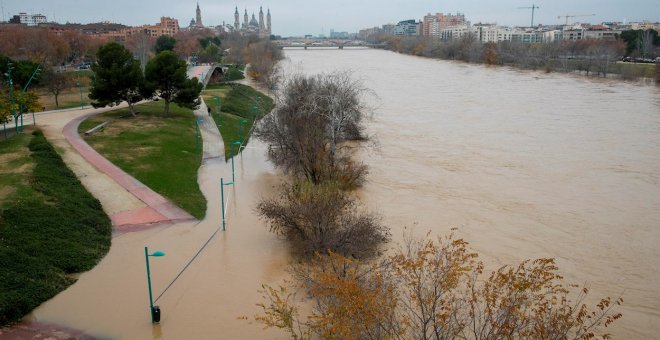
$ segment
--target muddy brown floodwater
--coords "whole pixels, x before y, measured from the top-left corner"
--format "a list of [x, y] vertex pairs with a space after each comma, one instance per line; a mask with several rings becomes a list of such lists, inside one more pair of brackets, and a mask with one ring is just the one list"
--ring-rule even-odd
[[[471, 243], [490, 269], [530, 258], [555, 257], [568, 282], [589, 284], [593, 297], [624, 295], [623, 318], [612, 331], [617, 338], [655, 338], [660, 332], [660, 246], [660, 92], [656, 87], [462, 64], [411, 57], [383, 51], [346, 49], [342, 50], [286, 50], [285, 70], [311, 74], [333, 70], [350, 70], [380, 97], [369, 131], [380, 147], [360, 154], [370, 168], [369, 181], [359, 195], [368, 207], [382, 214], [397, 242], [407, 229], [420, 236], [429, 231], [434, 235], [444, 235], [456, 226], [458, 235]], [[261, 196], [272, 194], [280, 178], [265, 159], [263, 145], [253, 142], [237, 161], [236, 191], [229, 190], [228, 230], [219, 233], [191, 266], [158, 302], [163, 312], [161, 325], [150, 325], [143, 247], [166, 252], [166, 257], [151, 258], [154, 291], [157, 296], [220, 224], [219, 178], [231, 178], [230, 165], [218, 159], [206, 161], [200, 171], [199, 183], [210, 204], [207, 216], [201, 223], [187, 223], [124, 234], [114, 238], [110, 252], [95, 269], [81, 275], [78, 282], [34, 311], [30, 318], [50, 324], [59, 324], [101, 338], [138, 339], [233, 339], [286, 338], [283, 334], [237, 318], [254, 316], [261, 283], [277, 284], [287, 277], [285, 270], [290, 260], [285, 243], [273, 236], [255, 216], [254, 207]]]
[[167, 255], [150, 259], [154, 297], [158, 296], [221, 224], [220, 195], [220, 178], [231, 181], [231, 165], [218, 158], [205, 161], [199, 172], [199, 183], [209, 202], [207, 216], [202, 222], [184, 223], [137, 232], [125, 233], [114, 238], [110, 252], [94, 269], [81, 275], [77, 283], [36, 309], [28, 319], [49, 324], [56, 324], [83, 331], [93, 337], [116, 339], [235, 339], [286, 338], [282, 333], [273, 330], [264, 331], [261, 326], [239, 318], [244, 317], [251, 319], [258, 311], [256, 304], [261, 300], [259, 291], [262, 283], [277, 284], [286, 278], [286, 267], [290, 260], [286, 245], [271, 233], [254, 214], [255, 203], [264, 195], [270, 195], [279, 179], [266, 161], [264, 147], [258, 143], [251, 143], [241, 156], [236, 158], [236, 185], [225, 187], [225, 196], [228, 200], [226, 232], [220, 231], [189, 267], [156, 304], [162, 308], [161, 324], [153, 326], [150, 321], [144, 255], [144, 246], [148, 246], [150, 251], [161, 250]]
[[381, 145], [376, 151], [363, 152], [362, 157], [370, 167], [368, 182], [361, 195], [366, 204], [383, 215], [396, 240], [400, 240], [405, 228], [420, 236], [429, 231], [435, 235], [447, 234], [452, 227], [478, 251], [491, 269], [504, 264], [513, 264], [528, 258], [554, 257], [568, 282], [586, 283], [592, 288], [591, 297], [624, 295], [623, 318], [611, 331], [619, 338], [655, 339], [660, 333], [660, 187], [660, 87], [581, 78], [560, 74], [545, 74], [419, 58], [384, 51], [383, 50], [287, 50], [288, 69], [306, 74], [349, 69], [379, 96], [377, 109], [368, 131]]

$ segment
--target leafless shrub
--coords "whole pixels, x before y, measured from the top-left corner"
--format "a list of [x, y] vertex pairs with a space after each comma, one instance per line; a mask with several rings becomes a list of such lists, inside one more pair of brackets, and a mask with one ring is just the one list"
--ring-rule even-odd
[[346, 188], [355, 186], [362, 182], [366, 171], [366, 167], [350, 160], [350, 148], [345, 142], [365, 139], [364, 122], [369, 111], [363, 100], [363, 96], [369, 92], [360, 82], [352, 79], [346, 72], [319, 75], [312, 77], [295, 75], [286, 83], [275, 110], [265, 118], [255, 131], [255, 135], [269, 145], [268, 156], [273, 163], [298, 178], [304, 178], [316, 184], [329, 180], [341, 182], [341, 186]]
[[258, 42], [249, 44], [244, 50], [245, 57], [244, 58], [250, 65], [248, 72], [249, 76], [269, 88], [273, 88], [278, 82], [278, 61], [282, 59], [283, 57], [282, 51], [276, 46], [269, 41], [264, 40]]
[[270, 230], [285, 237], [303, 257], [308, 257], [318, 252], [325, 253], [329, 251], [353, 258], [367, 258], [376, 254], [381, 243], [389, 240], [389, 234], [386, 228], [380, 223], [379, 218], [374, 215], [360, 211], [355, 200], [333, 183], [326, 182], [322, 184], [315, 185], [307, 181], [299, 181], [283, 187], [279, 198], [264, 199], [257, 205], [258, 214], [269, 222]]

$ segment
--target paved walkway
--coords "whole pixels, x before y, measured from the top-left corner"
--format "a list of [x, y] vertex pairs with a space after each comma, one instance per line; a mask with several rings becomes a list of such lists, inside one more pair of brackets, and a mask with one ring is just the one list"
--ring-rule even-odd
[[[208, 113], [208, 107], [202, 98], [202, 103], [198, 109], [193, 111], [197, 120], [203, 141], [203, 159], [206, 160], [215, 158], [224, 157], [224, 143], [216, 124], [212, 117]], [[196, 66], [190, 68], [188, 71], [188, 78], [197, 77], [206, 81], [210, 78], [208, 75], [211, 70], [211, 66]]]
[[198, 124], [203, 142], [203, 160], [213, 159], [215, 158], [224, 157], [224, 143], [214, 119], [208, 114], [207, 106], [202, 99], [202, 103], [198, 109], [193, 111]]
[[143, 202], [145, 206], [111, 215], [113, 226], [123, 229], [130, 228], [142, 228], [151, 224], [172, 223], [194, 219], [192, 216], [159, 194], [155, 192], [110, 162], [89, 146], [78, 134], [78, 126], [86, 118], [97, 113], [93, 112], [88, 114], [77, 117], [64, 126], [62, 133], [73, 148], [98, 170], [104, 173], [138, 199]]

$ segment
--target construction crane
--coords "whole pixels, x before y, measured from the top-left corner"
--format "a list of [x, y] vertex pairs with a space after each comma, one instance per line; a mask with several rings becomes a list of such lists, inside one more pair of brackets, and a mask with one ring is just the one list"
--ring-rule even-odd
[[566, 19], [565, 24], [566, 25], [568, 25], [568, 22], [569, 18], [582, 17], [591, 16], [595, 16], [595, 14], [581, 14], [579, 15], [568, 15], [560, 16], [556, 17], [559, 18], [557, 19], [564, 18]]
[[534, 15], [535, 9], [539, 9], [541, 7], [535, 6], [534, 4], [530, 7], [518, 7], [518, 9], [530, 9], [532, 10], [531, 21], [531, 25], [530, 27], [534, 28], [533, 22], [534, 24]]

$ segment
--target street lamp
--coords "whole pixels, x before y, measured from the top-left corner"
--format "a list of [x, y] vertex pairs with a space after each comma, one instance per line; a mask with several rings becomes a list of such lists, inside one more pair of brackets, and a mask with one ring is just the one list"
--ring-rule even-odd
[[[41, 65], [39, 63], [35, 69], [32, 74], [28, 81], [23, 88], [21, 94], [21, 96], [19, 108], [19, 113], [21, 117], [21, 130], [23, 127], [23, 111], [22, 113], [23, 107], [25, 94], [27, 90], [28, 87], [33, 79], [40, 73], [41, 69], [40, 70]], [[33, 125], [36, 125], [36, 121], [34, 111], [34, 109], [32, 113], [33, 121]]]
[[[243, 133], [244, 125], [247, 124], [247, 120], [243, 119], [241, 119], [239, 123], [240, 127], [240, 138], [241, 146], [242, 146], [244, 141], [243, 137]], [[240, 152], [240, 147], [239, 150]]]
[[83, 108], [83, 98], [82, 89], [82, 85], [80, 81], [78, 81], [77, 83], [76, 81], [76, 86], [78, 86], [80, 91], [80, 95], [81, 111]]
[[165, 253], [161, 251], [156, 251], [150, 255], [148, 251], [148, 247], [145, 246], [144, 250], [145, 252], [146, 267], [147, 273], [147, 278], [149, 297], [150, 308], [151, 318], [152, 323], [156, 323], [160, 322], [160, 316], [161, 314], [159, 306], [154, 306], [153, 303], [152, 291], [150, 274], [149, 257], [161, 257], [165, 255]]
[[222, 229], [224, 232], [226, 228], [225, 207], [224, 190], [224, 186], [228, 185], [232, 185], [235, 183], [233, 182], [234, 181], [225, 183], [223, 178], [221, 176], [221, 183], [220, 181], [221, 191], [221, 201], [222, 221]]
[[14, 108], [14, 98], [13, 93], [14, 87], [13, 80], [11, 74], [11, 72], [13, 68], [13, 64], [9, 61], [7, 64], [7, 73], [3, 74], [7, 77], [9, 86], [10, 106], [10, 110], [13, 117], [14, 117], [16, 133], [18, 133], [18, 126], [17, 115]]
[[[235, 175], [234, 156], [238, 154], [240, 151], [241, 142], [237, 141], [234, 141], [231, 145], [230, 151], [231, 155], [232, 169], [232, 183], [236, 182], [235, 181]], [[238, 146], [238, 150], [235, 154], [234, 151], [234, 145], [236, 145]]]

